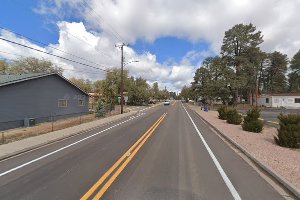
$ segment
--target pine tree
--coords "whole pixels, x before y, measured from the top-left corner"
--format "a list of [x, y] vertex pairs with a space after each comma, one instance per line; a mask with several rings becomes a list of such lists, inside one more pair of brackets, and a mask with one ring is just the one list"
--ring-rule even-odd
[[259, 121], [260, 114], [260, 110], [256, 108], [253, 109], [248, 111], [246, 117], [244, 117], [244, 121], [242, 125], [243, 130], [251, 132], [260, 133], [262, 131], [263, 127], [263, 123], [260, 119]]
[[97, 106], [96, 107], [96, 117], [104, 117], [106, 113], [105, 108], [104, 102], [100, 99], [98, 102]]
[[241, 124], [242, 120], [242, 118], [240, 114], [238, 113], [236, 109], [231, 109], [227, 111], [227, 115], [226, 120], [227, 118], [227, 123], [232, 124], [238, 125]]
[[277, 118], [281, 121], [279, 122], [280, 128], [278, 129], [278, 133], [277, 137], [274, 137], [276, 143], [281, 146], [285, 147], [294, 148], [300, 148], [300, 115], [292, 114], [286, 115], [280, 114]]

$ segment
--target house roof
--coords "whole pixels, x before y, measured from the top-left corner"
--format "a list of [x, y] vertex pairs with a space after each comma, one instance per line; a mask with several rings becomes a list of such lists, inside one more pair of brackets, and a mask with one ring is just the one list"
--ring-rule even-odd
[[68, 82], [68, 83], [72, 85], [87, 95], [89, 94], [87, 93], [79, 87], [61, 75], [56, 73], [27, 73], [29, 74], [25, 74], [7, 75], [0, 75], [0, 87], [3, 86], [17, 83], [30, 80], [44, 77], [54, 75], [56, 75]]
[[22, 74], [6, 75], [0, 75], [0, 86], [5, 85], [12, 84], [14, 83], [23, 81], [31, 79], [40, 77], [48, 74], [42, 73], [30, 73], [28, 74]]

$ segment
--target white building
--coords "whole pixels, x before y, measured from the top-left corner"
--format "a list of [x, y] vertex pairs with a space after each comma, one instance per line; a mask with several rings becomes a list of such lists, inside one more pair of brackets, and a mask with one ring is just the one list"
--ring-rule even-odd
[[270, 107], [274, 107], [295, 108], [299, 108], [300, 110], [300, 93], [287, 93], [283, 94], [265, 94], [260, 96], [259, 99], [259, 105], [262, 106]]

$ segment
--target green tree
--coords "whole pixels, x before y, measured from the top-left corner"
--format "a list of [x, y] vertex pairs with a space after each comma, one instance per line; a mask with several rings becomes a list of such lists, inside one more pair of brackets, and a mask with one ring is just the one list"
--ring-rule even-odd
[[32, 57], [29, 57], [25, 58], [21, 58], [12, 62], [9, 67], [8, 72], [10, 74], [15, 74], [34, 73], [57, 73], [62, 74], [63, 70], [63, 69], [57, 66], [50, 61], [48, 60], [43, 59], [39, 59]]
[[279, 145], [284, 147], [295, 148], [300, 148], [300, 115], [295, 114], [291, 114], [287, 115], [280, 114], [278, 117], [279, 121], [279, 127], [277, 136], [274, 136], [275, 142]]
[[186, 100], [190, 99], [194, 99], [195, 95], [193, 92], [191, 87], [184, 86], [181, 91], [180, 96]]
[[130, 104], [141, 105], [144, 103], [148, 103], [150, 96], [150, 87], [146, 80], [140, 77], [136, 79], [134, 79], [133, 76], [130, 80], [130, 82], [128, 92], [129, 102]]
[[255, 70], [255, 65], [254, 61], [249, 58], [251, 58], [251, 54], [259, 52], [259, 46], [263, 41], [262, 35], [260, 31], [256, 31], [256, 27], [251, 24], [246, 25], [242, 24], [238, 24], [233, 27], [227, 31], [226, 30], [221, 49], [221, 54], [226, 61], [227, 65], [235, 71], [234, 82], [231, 86], [232, 91], [234, 91], [234, 98], [235, 102], [236, 102], [241, 89], [246, 87], [249, 81], [249, 74], [245, 73], [250, 70], [256, 72], [259, 70]]
[[288, 61], [287, 55], [283, 54], [279, 52], [276, 51], [268, 55], [269, 63], [269, 64], [266, 69], [267, 75], [267, 84], [265, 90], [266, 92], [273, 93], [281, 93], [286, 91], [287, 87], [287, 83], [286, 76]]
[[209, 57], [203, 61], [202, 66], [196, 70], [194, 78], [194, 82], [192, 83], [192, 87], [193, 91], [197, 97], [202, 97], [202, 99], [207, 100], [211, 103], [215, 100], [219, 99], [223, 101], [224, 104], [229, 101], [229, 97], [232, 95], [232, 91], [227, 87], [234, 84], [233, 79], [234, 74], [233, 70], [229, 68], [226, 64], [224, 59], [223, 59], [218, 56], [215, 57]]
[[[110, 103], [110, 102], [116, 104], [117, 102], [117, 96], [120, 96], [121, 94], [121, 70], [117, 68], [115, 68], [106, 73], [105, 81], [103, 79], [102, 86], [103, 95], [105, 102]], [[126, 92], [128, 91], [129, 81], [130, 81], [128, 77], [128, 70], [124, 70], [123, 76], [124, 78], [124, 92]]]
[[247, 116], [244, 117], [244, 120], [242, 126], [243, 130], [251, 132], [260, 133], [262, 131], [263, 127], [263, 122], [259, 119], [260, 115], [260, 110], [256, 108], [252, 109], [247, 111]]
[[102, 85], [103, 87], [103, 82], [105, 81], [102, 80], [96, 80], [93, 84], [93, 92], [95, 93], [102, 94], [103, 90], [101, 89], [103, 89]]
[[151, 88], [152, 93], [152, 97], [155, 99], [159, 99], [159, 91], [160, 93], [159, 89], [158, 82], [154, 82], [152, 86], [152, 90]]
[[8, 64], [5, 60], [0, 60], [0, 74], [7, 74], [8, 72], [9, 65]]
[[104, 117], [106, 113], [105, 106], [104, 102], [100, 99], [99, 100], [97, 103], [95, 115], [97, 117]]
[[288, 76], [289, 87], [289, 91], [293, 92], [300, 91], [300, 49], [293, 57], [290, 63], [290, 71], [291, 71]]
[[92, 92], [92, 84], [90, 80], [89, 79], [83, 80], [85, 79], [78, 79], [73, 77], [73, 78], [68, 79], [77, 86], [83, 90], [88, 93]]

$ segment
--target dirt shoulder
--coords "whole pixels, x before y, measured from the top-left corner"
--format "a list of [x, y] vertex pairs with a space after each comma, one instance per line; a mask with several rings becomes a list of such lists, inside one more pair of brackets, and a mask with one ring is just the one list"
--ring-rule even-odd
[[277, 173], [297, 188], [300, 189], [300, 149], [296, 149], [298, 150], [281, 147], [275, 144], [274, 140], [274, 136], [277, 135], [277, 129], [272, 127], [264, 126], [262, 133], [258, 134], [244, 131], [240, 125], [235, 125], [227, 124], [225, 120], [218, 119], [218, 112], [214, 111], [204, 112], [199, 107], [195, 106], [190, 106], [190, 108], [194, 110], [203, 118], [215, 127], [219, 131], [225, 135], [230, 138], [241, 146], [255, 158], [262, 163], [272, 170]]

